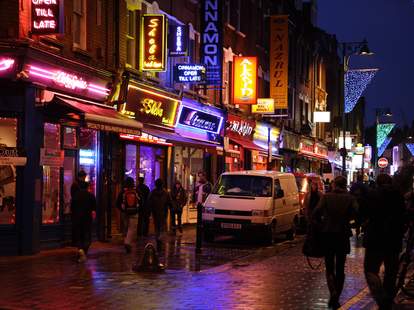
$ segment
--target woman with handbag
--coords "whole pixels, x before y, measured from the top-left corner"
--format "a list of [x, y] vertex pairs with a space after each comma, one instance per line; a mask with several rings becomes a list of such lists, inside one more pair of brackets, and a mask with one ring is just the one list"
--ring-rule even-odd
[[341, 176], [337, 176], [333, 183], [333, 191], [324, 195], [319, 202], [312, 215], [312, 224], [318, 231], [320, 235], [320, 240], [324, 256], [326, 272], [326, 278], [330, 296], [328, 307], [332, 309], [336, 309], [340, 308], [339, 299], [343, 289], [345, 277], [345, 270], [346, 255], [350, 253], [350, 237], [353, 235], [350, 227], [350, 221], [355, 219], [357, 210], [357, 203], [354, 197], [347, 192], [347, 180]]
[[182, 185], [179, 181], [176, 181], [173, 188], [172, 187], [171, 196], [172, 201], [171, 206], [171, 223], [172, 229], [175, 234], [176, 231], [177, 226], [181, 234], [182, 232], [182, 216], [183, 208], [186, 204], [187, 202], [187, 198], [186, 193]]

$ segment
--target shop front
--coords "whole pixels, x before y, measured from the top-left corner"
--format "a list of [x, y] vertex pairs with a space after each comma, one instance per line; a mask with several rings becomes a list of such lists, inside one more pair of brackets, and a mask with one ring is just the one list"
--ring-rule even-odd
[[[22, 49], [17, 52], [1, 54], [0, 59], [8, 58], [14, 60], [6, 76], [0, 76], [1, 93], [0, 120], [0, 147], [7, 148], [16, 146], [24, 151], [27, 157], [26, 166], [8, 165], [1, 165], [2, 175], [0, 182], [2, 199], [1, 209], [13, 210], [5, 223], [0, 223], [0, 249], [3, 254], [33, 254], [44, 248], [56, 247], [71, 243], [70, 206], [70, 188], [80, 170], [85, 170], [90, 186], [90, 191], [96, 195], [98, 206], [94, 232], [100, 240], [105, 238], [108, 198], [107, 166], [108, 160], [104, 155], [111, 138], [119, 133], [139, 134], [142, 124], [125, 118], [113, 108], [105, 104], [111, 90], [107, 87], [111, 74], [72, 62], [48, 53], [29, 49]], [[14, 223], [10, 218], [15, 218]]]
[[280, 147], [280, 153], [283, 157], [282, 168], [283, 166], [283, 172], [295, 172], [295, 170], [297, 159], [297, 155], [299, 151], [300, 147], [300, 135], [291, 132], [287, 130], [283, 130], [282, 135]]
[[[252, 152], [252, 170], [265, 170], [271, 167], [271, 170], [280, 171], [281, 169], [281, 162], [282, 158], [279, 154], [279, 145], [280, 143], [279, 138], [280, 132], [279, 128], [275, 127], [263, 122], [256, 122], [256, 126], [254, 131], [253, 140], [255, 145], [261, 149]], [[271, 150], [271, 158], [269, 158], [269, 146]]]
[[256, 156], [256, 164], [258, 161], [257, 156], [259, 151], [265, 152], [266, 150], [253, 143], [253, 139], [256, 122], [253, 120], [249, 120], [233, 114], [228, 114], [227, 118], [224, 149], [226, 155], [225, 159], [226, 167], [226, 171], [231, 171], [252, 170], [253, 156]]
[[329, 165], [328, 156], [328, 147], [322, 143], [316, 141], [312, 138], [305, 137], [301, 136], [300, 140], [298, 158], [296, 162], [296, 172], [309, 173], [314, 173], [322, 175], [324, 170], [324, 165]]

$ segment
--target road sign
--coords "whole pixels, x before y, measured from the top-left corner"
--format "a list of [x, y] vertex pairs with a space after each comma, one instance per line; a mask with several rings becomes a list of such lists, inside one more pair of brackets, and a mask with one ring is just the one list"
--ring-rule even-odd
[[386, 158], [382, 157], [383, 158], [379, 158], [378, 161], [378, 167], [381, 168], [386, 168], [388, 165], [388, 160]]

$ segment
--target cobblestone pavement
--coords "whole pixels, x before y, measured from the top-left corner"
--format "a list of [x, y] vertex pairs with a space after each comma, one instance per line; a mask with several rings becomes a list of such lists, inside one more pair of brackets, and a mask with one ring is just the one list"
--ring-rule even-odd
[[[140, 250], [131, 255], [126, 255], [121, 245], [95, 243], [91, 249], [88, 261], [83, 264], [77, 264], [74, 260], [75, 249], [71, 248], [49, 251], [30, 257], [0, 258], [0, 309], [281, 309], [325, 309], [328, 297], [323, 268], [311, 270], [301, 253], [302, 237], [290, 242], [281, 242], [269, 247], [224, 240], [206, 246], [200, 256], [194, 254], [194, 228], [185, 229], [183, 236], [169, 236], [161, 255], [166, 267], [165, 273], [155, 274], [131, 273], [131, 266], [142, 254]], [[347, 275], [345, 288], [341, 300], [344, 309], [375, 309], [367, 291], [362, 269], [363, 248], [354, 246], [347, 262]], [[141, 241], [138, 247], [142, 249], [145, 241]]]

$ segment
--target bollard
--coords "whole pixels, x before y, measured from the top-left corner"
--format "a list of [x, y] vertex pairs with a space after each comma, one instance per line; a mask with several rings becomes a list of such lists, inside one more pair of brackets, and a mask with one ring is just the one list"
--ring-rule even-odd
[[203, 233], [202, 216], [202, 205], [203, 204], [199, 203], [197, 205], [197, 216], [196, 235], [196, 253], [201, 253], [202, 241], [203, 236], [202, 231]]

